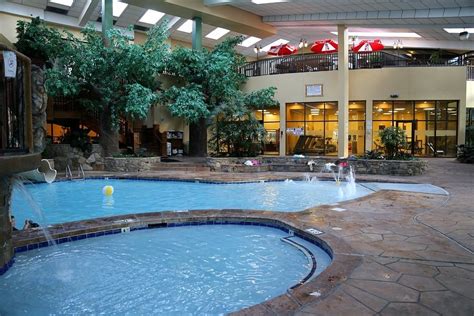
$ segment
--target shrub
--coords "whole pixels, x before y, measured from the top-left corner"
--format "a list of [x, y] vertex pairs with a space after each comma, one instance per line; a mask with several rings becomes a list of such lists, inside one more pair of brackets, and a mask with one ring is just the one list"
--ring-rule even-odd
[[404, 130], [398, 127], [389, 127], [379, 132], [379, 136], [381, 137], [381, 141], [384, 146], [386, 153], [386, 159], [397, 159], [397, 156], [400, 156], [401, 149], [406, 145], [406, 136]]
[[458, 161], [464, 163], [474, 163], [474, 147], [469, 147], [462, 145], [458, 147], [457, 159]]

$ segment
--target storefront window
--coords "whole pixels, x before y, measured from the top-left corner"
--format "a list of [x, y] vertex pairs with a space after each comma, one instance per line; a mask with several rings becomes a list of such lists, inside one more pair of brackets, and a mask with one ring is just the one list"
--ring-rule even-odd
[[[310, 103], [291, 103], [287, 104], [286, 141], [286, 153], [289, 155], [295, 154], [318, 155], [337, 155], [338, 147], [338, 106], [337, 102], [314, 102]], [[349, 149], [351, 154], [358, 154], [363, 153], [365, 145], [365, 102], [361, 101], [351, 101], [349, 105]]]
[[255, 115], [258, 120], [262, 123], [266, 131], [266, 135], [263, 141], [263, 149], [262, 147], [263, 154], [274, 155], [279, 155], [280, 135], [280, 108], [270, 108], [268, 109], [260, 110], [256, 111]]
[[407, 146], [405, 150], [415, 155], [426, 156], [453, 156], [456, 154], [457, 132], [457, 111], [458, 105], [457, 101], [376, 101], [373, 105], [373, 149], [381, 149], [380, 139], [378, 133], [385, 128], [391, 126], [397, 126], [405, 131], [407, 139]]
[[366, 105], [365, 101], [351, 101], [349, 104], [349, 132], [348, 139], [349, 155], [360, 155], [364, 153], [365, 149], [365, 121]]

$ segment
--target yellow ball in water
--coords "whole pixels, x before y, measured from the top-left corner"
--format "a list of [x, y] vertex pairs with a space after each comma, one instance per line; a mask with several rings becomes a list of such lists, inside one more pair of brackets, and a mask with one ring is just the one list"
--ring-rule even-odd
[[113, 195], [114, 191], [114, 190], [113, 186], [107, 185], [103, 187], [102, 191], [105, 196], [109, 196]]

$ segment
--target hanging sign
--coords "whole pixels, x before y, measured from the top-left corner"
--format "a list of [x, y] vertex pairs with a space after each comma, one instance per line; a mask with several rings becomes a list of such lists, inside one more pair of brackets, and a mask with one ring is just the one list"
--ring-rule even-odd
[[4, 66], [5, 72], [5, 77], [10, 78], [14, 78], [16, 77], [17, 63], [17, 58], [15, 53], [11, 51], [3, 51]]

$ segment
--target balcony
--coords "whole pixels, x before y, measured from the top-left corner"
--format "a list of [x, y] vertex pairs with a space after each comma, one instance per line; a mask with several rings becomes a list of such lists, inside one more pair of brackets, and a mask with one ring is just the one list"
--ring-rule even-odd
[[[247, 63], [240, 68], [240, 73], [248, 77], [271, 75], [279, 74], [337, 70], [338, 66], [338, 56], [336, 52], [333, 54], [303, 54], [287, 56], [275, 58], [269, 58]], [[388, 67], [428, 67], [451, 66], [463, 66], [468, 64], [473, 57], [471, 53], [457, 56], [449, 59], [431, 58], [409, 58], [405, 55], [398, 54], [390, 52], [382, 51], [378, 52], [353, 54], [355, 53], [349, 53], [349, 69], [368, 69]]]

